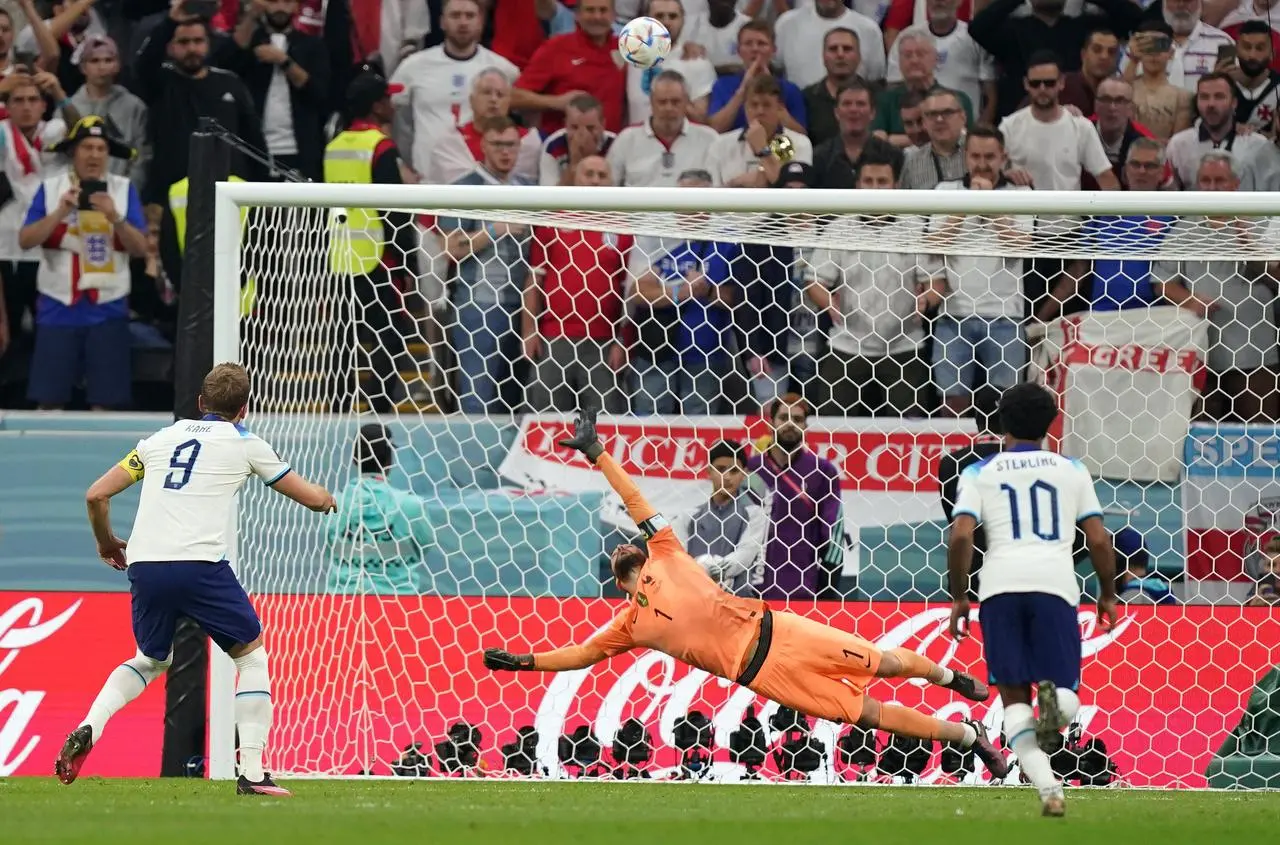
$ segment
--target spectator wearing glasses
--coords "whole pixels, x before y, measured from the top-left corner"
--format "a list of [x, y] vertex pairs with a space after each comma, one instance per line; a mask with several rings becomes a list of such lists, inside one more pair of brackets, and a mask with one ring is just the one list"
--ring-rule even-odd
[[860, 80], [856, 80], [841, 89], [838, 94], [835, 114], [838, 124], [838, 135], [818, 145], [814, 151], [814, 187], [844, 189], [856, 187], [858, 180], [857, 174], [864, 156], [871, 155], [886, 158], [893, 163], [895, 173], [902, 172], [903, 152], [886, 141], [871, 134], [871, 128], [875, 115], [874, 99], [868, 86]]
[[923, 0], [918, 5], [923, 7], [923, 19], [904, 29], [889, 49], [887, 79], [890, 84], [903, 82], [898, 39], [909, 33], [920, 33], [928, 36], [933, 42], [937, 55], [936, 84], [963, 93], [979, 111], [979, 122], [994, 124], [996, 119], [996, 81], [998, 77], [993, 58], [973, 40], [968, 31], [968, 25], [958, 17], [961, 5], [967, 6], [967, 0]]
[[843, 88], [857, 81], [865, 83], [858, 74], [861, 58], [858, 34], [847, 28], [839, 27], [827, 33], [823, 41], [823, 58], [826, 76], [803, 90], [808, 120], [808, 135], [812, 144], [816, 147], [840, 132], [836, 116], [838, 94]]
[[650, 0], [647, 14], [666, 26], [670, 34], [672, 43], [671, 52], [660, 65], [646, 69], [631, 66], [627, 67], [627, 83], [628, 121], [629, 125], [642, 125], [650, 118], [652, 86], [660, 74], [668, 71], [679, 73], [683, 79], [686, 92], [685, 116], [691, 120], [702, 122], [706, 120], [710, 94], [717, 79], [715, 68], [700, 50], [697, 57], [687, 57], [683, 55], [690, 44], [682, 0]]
[[1134, 85], [1134, 118], [1148, 128], [1161, 143], [1166, 143], [1174, 134], [1192, 126], [1194, 93], [1170, 82], [1168, 70], [1174, 56], [1172, 27], [1162, 19], [1148, 19], [1141, 24], [1127, 45], [1127, 55], [1137, 59], [1124, 64], [1123, 78]]
[[[1152, 138], [1152, 132], [1132, 120], [1133, 89], [1129, 83], [1120, 78], [1110, 78], [1099, 84], [1095, 100], [1096, 113], [1093, 119], [1099, 137], [1113, 170], [1118, 176], [1122, 189], [1128, 189], [1125, 165], [1128, 159], [1128, 149], [1139, 138]], [[1085, 173], [1081, 176], [1083, 190], [1098, 190], [1098, 184], [1092, 174]]]
[[610, 146], [607, 159], [619, 185], [632, 186], [675, 186], [680, 174], [691, 168], [705, 168], [708, 151], [719, 135], [707, 125], [692, 122], [687, 116], [689, 99], [683, 78], [677, 71], [665, 70], [658, 74], [649, 88], [650, 114], [641, 125], [625, 128]]
[[[914, 92], [926, 95], [937, 86], [935, 72], [938, 61], [938, 54], [931, 35], [925, 32], [904, 32], [895, 44], [898, 46], [903, 83], [886, 89], [879, 97], [877, 105], [877, 120], [874, 131], [898, 147], [908, 147], [914, 145], [905, 131], [900, 118], [900, 102], [905, 93]], [[974, 105], [965, 94], [959, 91], [952, 91], [964, 112], [966, 124], [972, 124], [974, 116]]]
[[[1085, 118], [1095, 114], [1095, 99], [1098, 87], [1102, 81], [1115, 76], [1119, 49], [1119, 39], [1110, 28], [1100, 27], [1090, 32], [1081, 51], [1081, 69], [1064, 74], [1059, 100], [1063, 106], [1074, 106]], [[1022, 106], [1028, 105], [1029, 98], [1023, 101]]]
[[778, 18], [775, 26], [778, 55], [788, 79], [803, 88], [818, 82], [824, 75], [824, 57], [816, 48], [831, 29], [846, 28], [857, 33], [861, 55], [860, 74], [870, 81], [884, 80], [886, 68], [883, 36], [878, 23], [860, 12], [846, 7], [843, 0], [813, 0], [808, 5], [801, 5], [784, 12]]
[[1167, 144], [1167, 155], [1179, 185], [1187, 189], [1197, 184], [1201, 161], [1207, 152], [1216, 150], [1230, 153], [1240, 177], [1239, 190], [1250, 191], [1268, 188], [1276, 153], [1273, 143], [1257, 133], [1239, 133], [1235, 122], [1236, 102], [1236, 88], [1232, 79], [1225, 74], [1209, 73], [1199, 79], [1196, 85], [1196, 109], [1200, 117], [1195, 125], [1174, 135]]
[[908, 189], [932, 189], [941, 183], [962, 179], [966, 172], [965, 149], [965, 116], [959, 97], [952, 92], [942, 89], [935, 89], [924, 99], [921, 111], [928, 137], [928, 143], [906, 150], [902, 174], [902, 187]]
[[[1277, 286], [1273, 267], [1264, 267], [1260, 262], [1210, 260], [1156, 261], [1151, 274], [1164, 298], [1210, 321], [1209, 344], [1206, 355], [1208, 379], [1203, 395], [1203, 414], [1211, 420], [1246, 423], [1275, 421], [1280, 415], [1280, 395], [1277, 391], [1277, 365], [1280, 361], [1280, 334], [1275, 313]], [[1206, 244], [1219, 239], [1233, 251], [1254, 246], [1262, 233], [1257, 223], [1239, 218], [1181, 217], [1170, 234], [1169, 253], [1177, 252], [1183, 243], [1204, 255]], [[1197, 190], [1231, 192], [1240, 188], [1240, 170], [1231, 153], [1213, 149], [1202, 156], [1194, 185]]]
[[1005, 118], [1000, 125], [1011, 167], [1025, 170], [1031, 175], [1033, 187], [1042, 190], [1080, 190], [1082, 172], [1092, 174], [1102, 190], [1119, 190], [1119, 184], [1096, 130], [1088, 118], [1078, 116], [1062, 106], [1059, 100], [1063, 84], [1058, 58], [1049, 53], [1040, 53], [1028, 60], [1027, 75], [1024, 82], [1031, 104]]

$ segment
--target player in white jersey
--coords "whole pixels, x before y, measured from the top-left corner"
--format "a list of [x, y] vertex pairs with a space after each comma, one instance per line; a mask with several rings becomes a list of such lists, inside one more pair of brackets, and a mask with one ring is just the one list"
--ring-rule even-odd
[[[220, 363], [204, 379], [199, 400], [202, 419], [180, 421], [139, 442], [138, 447], [91, 485], [86, 497], [89, 516], [101, 559], [115, 569], [128, 572], [137, 654], [113, 670], [81, 724], [67, 737], [54, 769], [63, 784], [72, 784], [109, 719], [170, 667], [176, 623], [183, 616], [194, 619], [235, 662], [238, 673], [235, 707], [240, 763], [237, 794], [288, 796], [263, 769], [262, 759], [272, 715], [270, 679], [260, 620], [227, 561], [228, 528], [238, 490], [252, 474], [277, 491], [312, 510], [326, 513], [335, 510], [335, 499], [325, 488], [302, 479], [269, 445], [243, 427], [249, 395], [249, 377], [242, 366]], [[133, 531], [127, 544], [112, 532], [109, 500], [141, 479], [143, 485]]]
[[[1080, 589], [1075, 571], [1073, 549], [1077, 524], [1083, 531], [1101, 588], [1096, 610], [1104, 631], [1115, 624], [1115, 555], [1090, 474], [1080, 462], [1043, 449], [1041, 444], [1058, 414], [1055, 398], [1045, 387], [1022, 383], [1005, 391], [998, 406], [1006, 440], [1004, 450], [966, 468], [960, 478], [951, 527], [948, 558], [952, 601], [951, 634], [958, 639], [966, 636], [970, 612], [967, 594], [975, 528], [984, 526], [987, 546], [979, 591], [981, 626], [990, 684], [998, 688], [1004, 707], [1004, 734], [1023, 771], [1039, 791], [1045, 816], [1061, 816], [1065, 813], [1062, 785], [1055, 777], [1045, 748], [1060, 744], [1060, 731], [1071, 722], [1079, 708], [1078, 690], [1082, 654], [1078, 613]], [[1039, 713], [1036, 719], [1030, 702], [1034, 686]]]

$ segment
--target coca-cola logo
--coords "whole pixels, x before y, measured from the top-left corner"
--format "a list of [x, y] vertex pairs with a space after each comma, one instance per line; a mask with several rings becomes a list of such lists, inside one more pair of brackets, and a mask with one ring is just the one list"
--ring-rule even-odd
[[[41, 599], [32, 597], [21, 600], [0, 615], [0, 679], [19, 657], [23, 650], [37, 644], [50, 637], [66, 624], [82, 604], [78, 599], [63, 612], [43, 622], [44, 604]], [[30, 736], [23, 742], [27, 729], [46, 694], [45, 690], [22, 690], [6, 687], [0, 682], [0, 778], [13, 774], [39, 744], [41, 736]]]
[[[608, 746], [624, 720], [635, 717], [653, 731], [655, 746], [674, 746], [674, 723], [689, 711], [694, 701], [711, 719], [716, 747], [728, 747], [731, 734], [740, 727], [748, 708], [753, 706], [764, 724], [777, 705], [761, 699], [752, 691], [698, 669], [684, 669], [672, 657], [653, 650], [644, 652], [607, 687], [608, 663], [591, 684], [586, 683], [593, 669], [559, 673], [552, 678], [537, 709], [534, 725], [539, 735], [539, 758], [548, 771], [558, 770], [557, 739], [580, 722], [587, 721], [602, 746]], [[887, 629], [875, 642], [883, 652], [901, 646], [926, 655], [942, 666], [971, 667], [978, 665], [981, 648], [973, 638], [958, 642], [948, 635], [949, 607], [926, 608]], [[1134, 621], [1128, 615], [1110, 632], [1100, 631], [1095, 612], [1080, 610], [1083, 658], [1091, 658], [1117, 640]], [[986, 705], [974, 706], [954, 699], [936, 709], [934, 715], [944, 719], [960, 716], [977, 718], [991, 729], [998, 729], [1004, 715], [997, 698]], [[814, 731], [833, 739], [840, 727], [819, 722]], [[906, 682], [918, 686], [929, 686], [927, 681], [917, 679]], [[978, 620], [974, 609], [970, 620]]]

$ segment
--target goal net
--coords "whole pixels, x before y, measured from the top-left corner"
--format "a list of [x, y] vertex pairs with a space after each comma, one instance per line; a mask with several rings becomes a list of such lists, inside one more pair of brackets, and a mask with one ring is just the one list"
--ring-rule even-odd
[[[787, 713], [750, 692], [644, 649], [562, 675], [487, 673], [482, 648], [541, 651], [588, 640], [623, 607], [608, 573], [608, 551], [638, 533], [599, 472], [557, 445], [581, 402], [601, 403], [601, 439], [720, 583], [890, 647], [905, 646], [985, 678], [981, 627], [959, 644], [947, 635], [946, 534], [938, 471], [945, 455], [992, 441], [991, 413], [1001, 388], [1026, 379], [1046, 384], [1063, 410], [1049, 441], [1093, 472], [1123, 573], [1121, 623], [1108, 634], [1095, 623], [1096, 579], [1082, 552], [1083, 707], [1054, 763], [1072, 781], [1190, 788], [1252, 782], [1259, 735], [1276, 735], [1280, 695], [1263, 677], [1280, 662], [1280, 620], [1273, 605], [1280, 555], [1268, 554], [1280, 500], [1276, 298], [1280, 237], [1263, 194], [1100, 195], [1005, 191], [914, 192], [219, 184], [217, 357], [245, 362], [254, 378], [249, 424], [300, 472], [337, 492], [341, 513], [320, 518], [252, 485], [241, 501], [236, 567], [263, 616], [274, 672], [275, 720], [267, 756], [273, 772], [320, 775], [763, 778], [767, 780], [986, 782], [972, 757]], [[976, 717], [998, 738], [1003, 718], [998, 699], [973, 706], [934, 686], [875, 680], [868, 694], [947, 718]], [[230, 674], [219, 657], [212, 698], [214, 777], [232, 774]], [[251, 314], [236, 320], [241, 284], [257, 291]], [[1243, 719], [1259, 733], [1232, 740]]]

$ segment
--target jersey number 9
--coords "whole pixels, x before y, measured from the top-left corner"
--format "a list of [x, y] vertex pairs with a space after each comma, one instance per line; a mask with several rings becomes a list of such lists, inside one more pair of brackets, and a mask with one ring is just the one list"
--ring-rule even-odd
[[183, 442], [175, 448], [169, 463], [171, 470], [166, 476], [164, 482], [165, 489], [174, 490], [180, 490], [188, 484], [197, 459], [200, 453], [201, 445], [199, 441], [194, 439]]
[[[1057, 488], [1043, 481], [1036, 481], [1029, 486], [1030, 532], [1037, 538], [1048, 543], [1060, 540], [1060, 523], [1059, 500]], [[1022, 538], [1023, 529], [1018, 491], [1010, 484], [1001, 484], [1001, 490], [1008, 494], [1013, 540], [1018, 540]], [[1048, 510], [1048, 526], [1045, 525], [1045, 510], [1046, 505]]]

